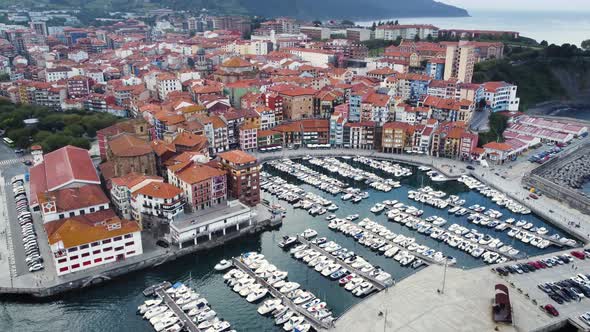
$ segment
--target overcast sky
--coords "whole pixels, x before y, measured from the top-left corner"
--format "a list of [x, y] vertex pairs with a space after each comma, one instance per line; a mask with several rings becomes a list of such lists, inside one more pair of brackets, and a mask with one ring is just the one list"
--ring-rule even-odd
[[555, 10], [561, 10], [590, 11], [590, 0], [491, 0], [440, 0], [438, 1], [458, 6], [468, 10], [471, 9], [493, 9], [502, 10], [506, 9], [519, 10], [526, 10], [530, 11], [535, 10], [542, 10], [546, 11]]

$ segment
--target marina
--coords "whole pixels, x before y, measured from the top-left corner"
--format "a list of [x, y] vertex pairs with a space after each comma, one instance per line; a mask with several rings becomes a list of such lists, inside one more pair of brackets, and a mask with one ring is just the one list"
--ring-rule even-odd
[[[430, 186], [436, 191], [444, 191], [447, 197], [454, 195], [465, 201], [463, 207], [478, 205], [495, 209], [503, 214], [502, 219], [510, 218], [526, 220], [539, 228], [545, 227], [550, 234], [566, 235], [560, 230], [531, 213], [524, 215], [515, 213], [492, 202], [490, 198], [468, 188], [464, 183], [452, 180], [443, 182], [432, 181], [426, 170], [421, 171], [415, 166], [401, 165], [411, 170], [412, 174], [392, 180], [400, 182], [400, 187], [388, 192], [377, 190], [364, 181], [357, 181], [310, 164], [309, 160], [293, 159], [289, 165], [305, 165], [306, 172], [297, 175], [314, 174], [313, 179], [305, 181], [294, 175], [277, 169], [268, 163], [264, 165], [261, 175], [262, 198], [271, 206], [282, 206], [284, 217], [282, 225], [270, 231], [246, 236], [228, 243], [222, 247], [177, 259], [174, 264], [164, 264], [157, 268], [149, 270], [128, 280], [126, 286], [119, 283], [108, 283], [98, 289], [89, 288], [79, 300], [75, 294], [67, 295], [68, 301], [79, 301], [85, 303], [100, 298], [105, 311], [98, 311], [90, 321], [106, 317], [108, 312], [116, 312], [122, 315], [135, 311], [142, 289], [165, 280], [177, 280], [186, 283], [192, 273], [196, 287], [215, 307], [217, 314], [232, 323], [233, 329], [251, 331], [278, 331], [283, 329], [276, 325], [274, 319], [252, 319], [258, 316], [257, 310], [262, 303], [254, 305], [235, 293], [225, 284], [221, 274], [214, 272], [216, 264], [228, 257], [238, 257], [245, 251], [260, 252], [279, 269], [288, 273], [290, 279], [300, 284], [301, 288], [311, 292], [330, 305], [333, 317], [338, 318], [352, 307], [363, 306], [365, 302], [350, 293], [336, 282], [309, 268], [302, 268], [300, 261], [294, 260], [288, 251], [278, 250], [278, 245], [284, 237], [302, 233], [309, 228], [316, 229], [318, 238], [325, 237], [365, 258], [391, 275], [397, 284], [413, 274], [425, 270], [411, 267], [420, 259], [422, 265], [443, 265], [446, 260], [438, 261], [417, 255], [413, 244], [413, 252], [397, 243], [389, 241], [385, 244], [398, 249], [393, 257], [386, 257], [386, 252], [375, 250], [339, 230], [328, 227], [333, 220], [343, 220], [342, 224], [358, 227], [376, 240], [382, 240], [379, 235], [384, 228], [397, 235], [402, 235], [407, 239], [413, 238], [418, 247], [425, 246], [447, 257], [453, 257], [456, 267], [467, 270], [485, 265], [483, 260], [404, 224], [390, 220], [388, 214], [390, 207], [370, 210], [378, 204], [394, 200], [423, 211], [420, 222], [437, 215], [446, 220], [445, 225], [438, 225], [436, 220], [428, 222], [431, 226], [444, 227], [447, 232], [449, 226], [455, 224], [495, 237], [529, 256], [552, 252], [558, 248], [552, 245], [544, 249], [532, 246], [509, 236], [506, 231], [500, 232], [487, 226], [475, 225], [468, 219], [470, 213], [460, 216], [442, 214], [440, 209], [425, 203], [422, 207], [408, 197], [408, 191]], [[335, 158], [358, 169], [364, 169], [384, 179], [392, 178], [390, 174], [379, 169], [374, 169], [352, 158]], [[125, 328], [141, 331], [153, 331], [153, 326], [145, 320], [138, 319], [127, 322]], [[368, 197], [356, 203], [351, 199], [341, 200], [347, 188], [352, 188], [358, 193], [368, 192]], [[402, 250], [407, 251], [406, 262], [410, 254], [415, 257], [411, 263], [403, 265], [393, 258]], [[372, 231], [358, 225], [367, 217], [380, 227]], [[107, 330], [117, 329], [117, 325], [103, 319], [102, 326]], [[310, 214], [311, 209], [321, 207], [327, 211], [322, 214]], [[338, 183], [339, 192], [332, 193], [324, 189]], [[76, 320], [77, 329], [85, 329], [87, 321]], [[369, 299], [379, 296], [388, 292], [373, 292]], [[358, 215], [351, 221], [344, 217]], [[334, 214], [332, 221], [325, 219]], [[304, 210], [303, 203], [310, 206]], [[130, 295], [129, 286], [135, 295]]]
[[268, 281], [258, 275], [239, 259], [233, 258], [232, 260], [235, 266], [248, 275], [252, 278], [256, 280], [256, 282], [264, 286], [276, 299], [280, 299], [282, 303], [288, 307], [291, 310], [305, 317], [306, 320], [317, 330], [328, 328], [330, 320], [319, 319], [308, 311], [300, 306], [295, 304], [292, 299], [287, 296], [268, 283]]
[[[298, 241], [303, 244], [327, 257], [333, 259], [339, 264], [350, 272], [361, 277], [372, 284], [372, 285], [376, 290], [380, 291], [384, 289], [393, 283], [390, 275], [382, 272], [384, 276], [376, 275], [372, 275], [366, 272], [359, 268], [357, 268], [348, 263], [343, 259], [331, 253], [324, 250], [324, 249], [300, 236], [298, 236]], [[375, 269], [375, 267], [368, 265], [370, 268]]]

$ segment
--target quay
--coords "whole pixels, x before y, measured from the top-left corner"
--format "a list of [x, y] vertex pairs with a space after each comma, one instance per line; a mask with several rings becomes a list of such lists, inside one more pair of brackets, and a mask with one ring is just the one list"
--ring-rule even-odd
[[373, 285], [378, 291], [380, 291], [388, 287], [393, 282], [388, 283], [379, 281], [373, 277], [366, 273], [354, 268], [350, 265], [346, 263], [341, 259], [325, 251], [317, 245], [313, 244], [302, 237], [302, 236], [298, 235], [297, 238], [299, 242], [319, 252], [325, 256], [333, 259], [337, 261], [341, 265], [345, 267], [350, 271], [362, 277], [367, 281]]
[[[172, 245], [168, 248], [163, 248], [156, 245], [154, 239], [147, 235], [142, 237], [144, 251], [142, 255], [131, 257], [121, 262], [111, 263], [86, 270], [56, 277], [51, 270], [55, 268], [48, 264], [44, 270], [34, 274], [28, 273], [3, 279], [0, 279], [0, 295], [27, 295], [40, 298], [54, 296], [66, 292], [93, 286], [133, 272], [171, 262], [187, 255], [218, 247], [236, 239], [256, 234], [277, 225], [276, 216], [264, 206], [260, 205], [256, 209], [256, 218], [252, 221], [251, 225], [232, 232], [228, 232], [224, 235], [213, 235], [210, 240], [201, 241], [197, 244], [180, 248]], [[42, 248], [48, 244], [39, 243]]]
[[200, 332], [197, 326], [194, 322], [176, 303], [170, 296], [170, 295], [165, 292], [166, 287], [156, 287], [154, 290], [155, 294], [160, 298], [161, 298], [168, 308], [170, 308], [179, 319], [182, 323], [183, 327], [190, 332]]
[[305, 317], [308, 322], [312, 325], [314, 329], [318, 331], [323, 329], [327, 329], [331, 326], [329, 324], [318, 319], [305, 309], [299, 306], [295, 305], [293, 301], [283, 294], [281, 293], [262, 278], [256, 275], [251, 269], [238, 259], [234, 257], [232, 260], [234, 266], [238, 268], [256, 280], [256, 282], [267, 288], [272, 295], [276, 298], [279, 299], [288, 307], [293, 311], [298, 313]]

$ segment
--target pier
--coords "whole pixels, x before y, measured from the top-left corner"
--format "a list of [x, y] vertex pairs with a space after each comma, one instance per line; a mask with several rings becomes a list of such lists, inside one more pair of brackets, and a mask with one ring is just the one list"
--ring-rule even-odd
[[[549, 236], [531, 232], [522, 228], [523, 227], [518, 227], [514, 225], [509, 224], [508, 230], [509, 229], [515, 229], [519, 231], [524, 231], [535, 235], [536, 236], [548, 241], [552, 244], [560, 248], [563, 247], [563, 244], [549, 237]], [[483, 212], [478, 212], [467, 207], [454, 204], [449, 202], [449, 204], [450, 208], [455, 207], [465, 208], [465, 209], [471, 213], [475, 213], [480, 215], [484, 215]], [[485, 215], [485, 218], [486, 217], [492, 221], [495, 221], [500, 223], [504, 223], [504, 221], [500, 219], [490, 217], [490, 216]], [[448, 208], [447, 211], [448, 213]]]
[[373, 285], [378, 291], [380, 291], [390, 286], [386, 283], [378, 280], [366, 273], [354, 268], [350, 265], [346, 263], [341, 259], [332, 255], [324, 250], [318, 246], [303, 238], [302, 236], [298, 235], [297, 238], [299, 242], [319, 252], [323, 255], [331, 258], [338, 262], [341, 265], [346, 268], [350, 271], [362, 277], [367, 281]]
[[295, 305], [293, 301], [283, 294], [281, 293], [262, 278], [255, 274], [251, 269], [238, 259], [234, 257], [232, 260], [234, 266], [238, 268], [256, 280], [256, 282], [267, 288], [272, 295], [276, 298], [279, 299], [288, 307], [293, 311], [296, 312], [305, 317], [306, 320], [312, 325], [314, 329], [318, 331], [322, 329], [328, 329], [331, 325], [327, 323], [318, 319], [305, 309], [299, 306]]
[[182, 310], [170, 296], [169, 294], [165, 292], [165, 288], [161, 287], [157, 287], [154, 291], [157, 296], [161, 298], [168, 308], [170, 308], [179, 319], [183, 327], [190, 332], [200, 332], [195, 322]]
[[[406, 250], [408, 249], [404, 247], [397, 244], [392, 241], [388, 240], [380, 235], [369, 230], [354, 223], [350, 222], [347, 222], [360, 228], [366, 233], [383, 240], [388, 244], [390, 244], [394, 247], [396, 247], [400, 250]], [[420, 259], [424, 262], [428, 264], [444, 264], [444, 261], [439, 262], [435, 261], [432, 257], [426, 256], [419, 253], [413, 252], [409, 252], [413, 255]]]

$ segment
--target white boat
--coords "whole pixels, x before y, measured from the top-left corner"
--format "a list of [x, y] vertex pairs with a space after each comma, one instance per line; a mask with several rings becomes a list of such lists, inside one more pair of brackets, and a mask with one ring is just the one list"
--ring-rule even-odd
[[145, 313], [143, 317], [148, 320], [164, 312], [169, 309], [166, 306], [162, 305], [161, 306], [157, 306], [150, 309]]
[[213, 319], [216, 316], [216, 312], [212, 310], [205, 310], [198, 315], [196, 319], [197, 323], [201, 323], [201, 322]]
[[268, 293], [268, 289], [266, 288], [260, 288], [250, 293], [246, 298], [247, 301], [251, 303], [255, 302], [265, 297]]
[[313, 238], [317, 236], [318, 232], [313, 229], [307, 229], [300, 235], [304, 238], [308, 240]]
[[300, 287], [300, 284], [295, 282], [286, 282], [284, 286], [279, 289], [280, 292], [284, 294], [288, 293]]
[[146, 312], [151, 308], [159, 305], [162, 303], [162, 299], [149, 299], [144, 302], [144, 304], [140, 305], [138, 308], [138, 312], [143, 315]]
[[153, 325], [154, 325], [164, 320], [173, 316], [174, 316], [174, 312], [172, 310], [168, 310], [163, 313], [154, 317], [153, 317], [148, 321]]
[[295, 328], [294, 327], [304, 322], [304, 317], [302, 316], [297, 315], [292, 317], [283, 325], [283, 329], [286, 331], [291, 331]]
[[219, 262], [219, 263], [215, 265], [214, 269], [217, 271], [223, 271], [228, 269], [232, 267], [233, 265], [234, 264], [230, 261], [232, 260], [226, 260], [224, 259]]
[[175, 316], [171, 317], [170, 317], [160, 322], [159, 322], [154, 325], [154, 329], [158, 332], [159, 332], [173, 325], [179, 321], [179, 318]]
[[260, 315], [265, 315], [270, 313], [277, 308], [278, 305], [282, 303], [283, 302], [279, 299], [273, 299], [275, 298], [264, 301], [263, 303], [257, 310]]

